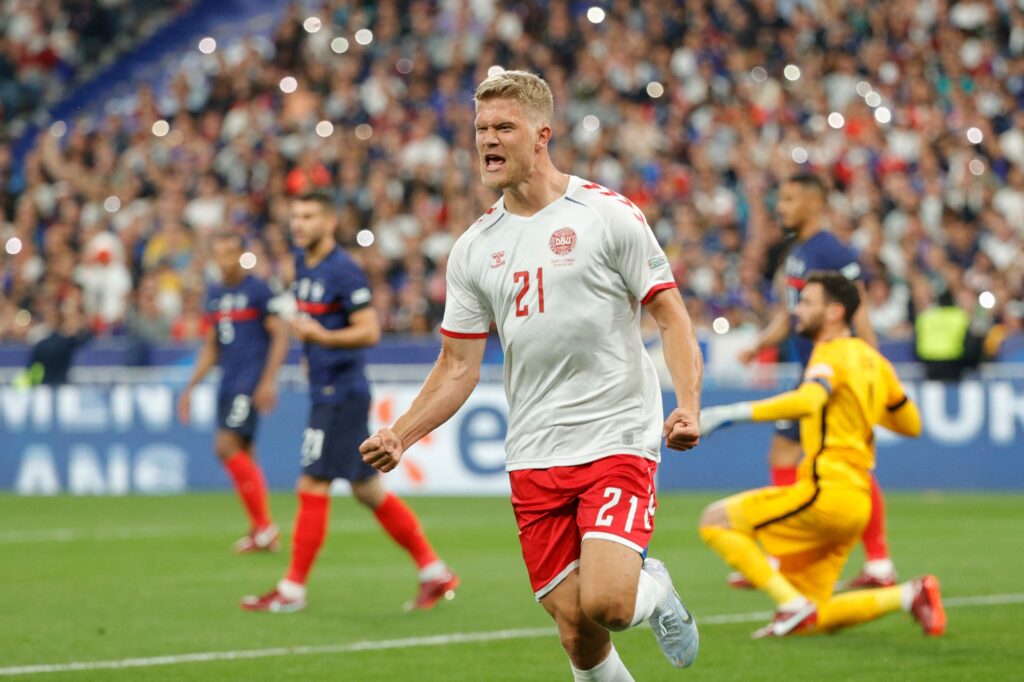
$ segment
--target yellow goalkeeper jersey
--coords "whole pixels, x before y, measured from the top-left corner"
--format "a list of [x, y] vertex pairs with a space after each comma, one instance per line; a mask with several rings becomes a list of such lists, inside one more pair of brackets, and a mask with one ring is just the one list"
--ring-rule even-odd
[[829, 394], [823, 406], [800, 420], [801, 442], [805, 455], [800, 467], [800, 475], [815, 479], [839, 479], [861, 486], [869, 485], [867, 474], [875, 465], [874, 426], [892, 421], [892, 416], [909, 402], [905, 392], [890, 362], [863, 340], [855, 337], [843, 337], [816, 344], [804, 374], [804, 381], [821, 383]]

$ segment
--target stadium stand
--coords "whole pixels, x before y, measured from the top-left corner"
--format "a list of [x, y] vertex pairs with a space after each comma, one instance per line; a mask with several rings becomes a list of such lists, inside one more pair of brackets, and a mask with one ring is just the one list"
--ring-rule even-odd
[[[763, 324], [773, 300], [770, 277], [786, 244], [772, 212], [778, 181], [799, 170], [811, 170], [830, 180], [831, 230], [857, 250], [868, 275], [873, 322], [882, 337], [910, 340], [917, 315], [947, 294], [964, 310], [989, 359], [1024, 334], [1024, 12], [1014, 4], [991, 2], [947, 3], [711, 1], [684, 4], [615, 0], [599, 18], [581, 2], [380, 2], [372, 9], [344, 0], [289, 5], [269, 31], [195, 47], [163, 63], [163, 78], [133, 84], [92, 114], [55, 121], [16, 159], [10, 143], [0, 144], [3, 262], [0, 339], [31, 342], [57, 323], [61, 306], [83, 307], [93, 334], [194, 341], [204, 329], [197, 305], [209, 267], [203, 245], [209, 231], [225, 226], [245, 234], [259, 274], [275, 280], [289, 255], [286, 218], [288, 196], [312, 187], [326, 188], [337, 197], [343, 242], [353, 245], [375, 288], [375, 303], [388, 332], [429, 333], [437, 327], [443, 309], [445, 260], [451, 244], [495, 198], [476, 178], [471, 91], [493, 66], [542, 72], [559, 102], [553, 153], [557, 165], [621, 191], [642, 208], [672, 262], [698, 327], [706, 334], [719, 316], [735, 327]], [[26, 16], [49, 17], [33, 29], [52, 43], [67, 21], [15, 1], [4, 6], [8, 56]], [[74, 62], [97, 48], [69, 38]], [[374, 235], [372, 246], [355, 246], [362, 228]]]

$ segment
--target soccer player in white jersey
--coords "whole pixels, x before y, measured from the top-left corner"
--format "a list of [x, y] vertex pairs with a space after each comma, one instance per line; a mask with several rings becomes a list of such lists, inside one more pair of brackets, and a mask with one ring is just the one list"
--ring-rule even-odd
[[[442, 349], [436, 364], [410, 409], [389, 428], [383, 428], [361, 446], [364, 460], [385, 472], [396, 468], [404, 451], [453, 415], [475, 388], [490, 324], [495, 323], [505, 352], [505, 387], [511, 416], [505, 454], [523, 554], [536, 598], [556, 622], [576, 680], [633, 681], [614, 648], [609, 633], [650, 621], [665, 656], [677, 667], [689, 666], [698, 654], [696, 624], [677, 595], [663, 563], [644, 556], [654, 525], [654, 478], [663, 437], [671, 449], [686, 450], [697, 445], [702, 362], [691, 323], [663, 253], [639, 209], [617, 193], [555, 169], [548, 153], [553, 103], [549, 86], [534, 74], [508, 70], [483, 81], [476, 90], [476, 140], [483, 184], [504, 194], [456, 243], [449, 258]], [[678, 405], [665, 421], [656, 371], [641, 342], [640, 308], [644, 305], [659, 325]]]

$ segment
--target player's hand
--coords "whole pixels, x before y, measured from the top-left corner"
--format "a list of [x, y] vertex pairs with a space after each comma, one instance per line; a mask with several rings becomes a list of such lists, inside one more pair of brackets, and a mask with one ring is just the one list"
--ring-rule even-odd
[[750, 421], [751, 405], [745, 402], [709, 407], [701, 410], [699, 423], [702, 435], [709, 436], [718, 429], [727, 427], [738, 421]]
[[277, 387], [275, 382], [271, 381], [262, 381], [257, 385], [253, 395], [252, 403], [260, 413], [266, 413], [272, 410], [276, 406], [277, 400]]
[[177, 408], [177, 414], [179, 422], [184, 425], [189, 424], [191, 412], [191, 388], [186, 388], [179, 397]]
[[308, 316], [299, 316], [289, 321], [290, 328], [294, 336], [301, 341], [310, 343], [319, 344], [319, 340], [325, 329], [321, 324], [314, 319]]
[[755, 360], [759, 352], [757, 348], [752, 347], [743, 350], [738, 353], [737, 358], [741, 363], [745, 365], [749, 364]]
[[698, 445], [701, 434], [697, 418], [690, 412], [677, 407], [670, 414], [664, 423], [663, 436], [666, 440], [667, 447], [675, 450], [686, 451]]
[[390, 429], [382, 428], [374, 435], [363, 442], [359, 448], [363, 461], [381, 472], [388, 472], [396, 468], [404, 452], [401, 441]]

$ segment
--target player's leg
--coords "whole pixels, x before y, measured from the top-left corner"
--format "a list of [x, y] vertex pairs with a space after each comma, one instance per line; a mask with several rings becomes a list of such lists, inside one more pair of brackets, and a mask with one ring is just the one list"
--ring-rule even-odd
[[254, 456], [253, 442], [258, 421], [258, 414], [251, 406], [250, 396], [239, 395], [218, 401], [218, 430], [215, 437], [214, 450], [232, 480], [237, 493], [250, 520], [250, 532], [235, 543], [234, 550], [239, 553], [265, 550], [276, 551], [278, 547], [278, 532], [271, 519], [265, 480], [261, 469]]
[[556, 467], [549, 469], [514, 471], [510, 473], [513, 506], [524, 560], [535, 597], [556, 622], [562, 645], [569, 657], [574, 680], [599, 680], [607, 682], [632, 682], [633, 678], [625, 668], [611, 642], [608, 630], [588, 618], [581, 607], [578, 572], [580, 564], [581, 542], [576, 518], [578, 489], [560, 478], [560, 474], [574, 471], [577, 467]]
[[902, 611], [910, 613], [919, 624], [926, 635], [937, 636], [945, 633], [946, 617], [938, 581], [934, 576], [927, 575], [920, 578], [894, 586], [852, 591], [834, 596], [819, 606], [818, 628], [824, 631], [832, 631], [870, 621], [887, 614]]
[[[741, 494], [712, 503], [703, 511], [699, 523], [699, 532], [702, 540], [728, 564], [742, 574], [754, 588], [765, 592], [775, 603], [779, 609], [791, 609], [804, 603], [801, 593], [778, 571], [779, 564], [764, 551], [755, 538], [754, 528], [756, 524], [746, 519], [745, 506], [756, 506], [755, 498], [779, 508], [779, 516], [785, 509], [798, 507], [802, 502], [795, 499], [797, 493], [784, 488], [767, 488]], [[800, 491], [809, 499], [813, 493], [813, 489], [809, 492]], [[773, 491], [775, 495], [769, 496], [767, 491]]]
[[579, 576], [578, 571], [572, 570], [539, 601], [556, 622], [561, 643], [569, 657], [574, 681], [633, 682], [633, 678], [619, 656], [612, 643], [609, 631], [588, 617], [581, 606]]
[[294, 527], [290, 563], [284, 577], [273, 590], [261, 596], [247, 596], [242, 599], [242, 608], [255, 611], [288, 612], [300, 610], [306, 606], [306, 582], [316, 557], [326, 538], [330, 507], [329, 489], [333, 479], [339, 477], [340, 465], [345, 460], [338, 455], [344, 452], [335, 436], [336, 410], [334, 404], [314, 404], [311, 410], [308, 425], [303, 434], [301, 449], [301, 463], [303, 468], [297, 484], [299, 504]]
[[[767, 455], [770, 471], [771, 485], [778, 487], [791, 485], [796, 482], [798, 465], [803, 453], [799, 440], [799, 422], [787, 420], [775, 422], [775, 431], [770, 442], [769, 450]], [[734, 571], [727, 576], [727, 581], [730, 586], [739, 589], [750, 589], [754, 587], [740, 571]], [[778, 559], [769, 555], [768, 560], [774, 568], [778, 568]]]
[[432, 608], [441, 598], [452, 599], [459, 582], [458, 578], [438, 556], [428, 539], [416, 515], [399, 496], [385, 490], [381, 476], [375, 469], [370, 473], [363, 470], [366, 466], [356, 452], [356, 459], [351, 466], [364, 478], [351, 482], [354, 497], [371, 510], [386, 533], [408, 553], [418, 568], [420, 587], [417, 597], [406, 605], [407, 610]]
[[885, 522], [885, 504], [881, 489], [876, 476], [872, 473], [871, 480], [871, 514], [861, 538], [865, 553], [866, 561], [859, 574], [842, 586], [842, 590], [851, 590], [888, 587], [896, 585], [896, 574], [894, 565], [889, 553]]
[[602, 459], [584, 466], [572, 468], [574, 477], [582, 484], [576, 516], [576, 524], [582, 537], [579, 574], [581, 608], [589, 619], [610, 630], [620, 630], [649, 621], [660, 646], [667, 659], [678, 668], [693, 664], [698, 652], [699, 638], [696, 625], [676, 592], [666, 567], [660, 560], [643, 557], [653, 532], [656, 501], [654, 486], [655, 462], [634, 456], [620, 455]]

